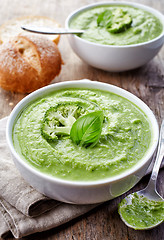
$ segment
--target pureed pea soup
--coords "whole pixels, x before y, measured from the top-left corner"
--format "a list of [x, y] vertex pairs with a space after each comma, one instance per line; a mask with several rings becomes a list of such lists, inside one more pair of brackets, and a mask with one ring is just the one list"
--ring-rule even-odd
[[79, 89], [64, 89], [59, 91], [55, 91], [36, 100], [24, 109], [14, 126], [13, 133], [13, 138], [15, 149], [22, 158], [40, 171], [53, 176], [63, 179], [81, 181], [86, 181], [102, 179], [118, 175], [137, 164], [146, 153], [151, 143], [151, 128], [147, 117], [136, 105], [124, 98], [113, 93], [99, 90]]
[[128, 45], [141, 43], [146, 42], [153, 39], [157, 37], [162, 33], [163, 29], [162, 23], [160, 21], [157, 17], [147, 11], [137, 8], [129, 6], [121, 5], [102, 5], [88, 9], [81, 12], [72, 19], [70, 23], [70, 28], [80, 29], [87, 30], [83, 33], [78, 36], [82, 38], [91, 42], [108, 45]]

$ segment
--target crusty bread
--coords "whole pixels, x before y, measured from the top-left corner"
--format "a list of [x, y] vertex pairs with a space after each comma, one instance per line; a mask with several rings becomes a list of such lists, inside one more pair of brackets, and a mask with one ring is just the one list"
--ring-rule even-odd
[[[0, 26], [0, 42], [1, 44], [9, 40], [13, 37], [17, 36], [17, 35], [25, 32], [25, 31], [21, 29], [21, 25], [27, 25], [27, 24], [39, 26], [47, 27], [52, 27], [57, 28], [61, 26], [54, 20], [50, 18], [41, 16], [23, 16], [25, 17], [16, 18], [9, 21], [5, 23]], [[49, 39], [53, 41], [57, 44], [58, 44], [60, 37], [59, 35], [46, 35]], [[35, 36], [36, 35], [40, 36], [42, 34], [37, 34], [35, 33]], [[34, 33], [29, 33], [32, 34], [34, 35], [34, 34]]]
[[43, 36], [23, 34], [11, 39], [11, 40], [0, 45], [0, 86], [6, 90], [9, 90], [15, 92], [28, 93], [33, 91], [48, 84], [60, 73], [61, 67], [62, 62], [60, 53], [57, 46], [54, 42]]

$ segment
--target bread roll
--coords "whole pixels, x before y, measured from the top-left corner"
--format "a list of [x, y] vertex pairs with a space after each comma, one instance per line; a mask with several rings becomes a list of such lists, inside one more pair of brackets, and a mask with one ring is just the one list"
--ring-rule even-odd
[[[25, 31], [21, 29], [21, 25], [27, 25], [27, 24], [39, 26], [47, 27], [52, 27], [57, 28], [61, 26], [54, 20], [50, 18], [42, 16], [23, 16], [25, 17], [21, 17], [10, 20], [0, 26], [0, 44], [1, 44], [20, 34], [24, 33]], [[46, 35], [46, 37], [58, 44], [60, 37], [59, 35]], [[38, 36], [42, 34], [37, 34]], [[33, 34], [35, 33], [31, 33], [29, 34]]]
[[56, 44], [47, 38], [41, 37], [37, 35], [20, 35], [5, 43], [0, 46], [0, 85], [3, 89], [13, 91], [11, 92], [29, 93], [35, 90], [48, 84], [60, 73], [61, 67], [62, 62], [60, 53]]

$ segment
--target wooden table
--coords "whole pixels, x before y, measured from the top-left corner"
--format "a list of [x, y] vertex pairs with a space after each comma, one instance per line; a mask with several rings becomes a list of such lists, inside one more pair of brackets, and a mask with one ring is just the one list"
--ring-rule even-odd
[[[159, 124], [164, 116], [164, 47], [160, 52], [150, 63], [138, 69], [122, 73], [111, 73], [96, 69], [82, 62], [73, 52], [70, 47], [66, 36], [62, 36], [59, 46], [64, 63], [61, 73], [54, 81], [55, 82], [66, 81], [87, 78], [93, 80], [101, 81], [115, 85], [125, 89], [131, 92], [143, 100], [152, 110], [156, 116]], [[105, 203], [83, 216], [55, 229], [41, 233], [37, 233], [24, 239], [31, 240], [37, 239], [54, 240], [56, 239], [61, 240], [67, 239], [68, 240], [123, 240], [164, 240], [164, 223], [152, 230], [146, 231], [135, 231], [125, 226], [121, 220], [117, 212], [117, 206], [120, 201], [125, 195], [124, 195], [114, 200]], [[67, 15], [77, 8], [90, 3], [100, 1], [88, 0], [28, 0], [24, 1], [12, 0], [0, 0], [0, 24], [14, 17], [26, 15], [39, 15], [48, 16], [54, 18], [63, 26]], [[0, 88], [0, 118], [7, 116], [13, 108], [25, 95], [5, 91]], [[136, 2], [144, 3], [157, 9], [164, 13], [164, 7], [163, 0], [139, 0]], [[158, 180], [158, 188], [162, 195], [164, 195], [164, 170], [161, 169]], [[145, 177], [132, 191], [140, 189], [147, 184], [148, 177]]]

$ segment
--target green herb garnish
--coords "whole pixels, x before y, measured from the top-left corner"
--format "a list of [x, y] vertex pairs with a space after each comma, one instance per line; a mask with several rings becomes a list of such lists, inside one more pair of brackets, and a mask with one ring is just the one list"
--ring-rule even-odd
[[97, 25], [100, 27], [105, 27], [109, 32], [114, 33], [119, 33], [124, 31], [130, 27], [132, 22], [132, 20], [131, 16], [127, 14], [127, 12], [120, 8], [119, 8], [113, 11], [109, 10], [106, 10], [98, 15], [97, 21]]
[[105, 10], [105, 11], [99, 14], [97, 20], [97, 25], [101, 27], [103, 27], [110, 28], [112, 24], [112, 17], [113, 19], [112, 11], [110, 10]]
[[87, 147], [93, 147], [98, 143], [101, 133], [102, 129], [103, 117], [103, 112], [101, 111], [96, 111], [87, 114], [77, 119], [72, 126], [71, 130], [70, 135], [71, 140], [76, 144], [80, 146]]

